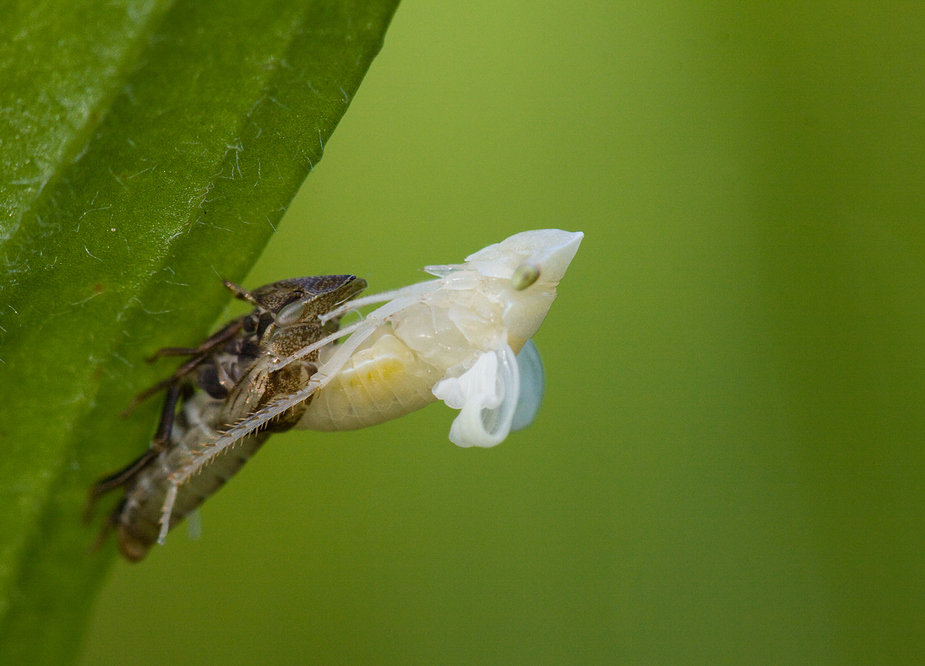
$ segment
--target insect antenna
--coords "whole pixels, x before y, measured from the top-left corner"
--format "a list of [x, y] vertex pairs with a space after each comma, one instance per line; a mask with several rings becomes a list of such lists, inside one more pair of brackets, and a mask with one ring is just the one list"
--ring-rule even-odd
[[222, 280], [223, 285], [233, 293], [235, 298], [248, 302], [260, 308], [260, 305], [256, 298], [248, 291], [244, 288], [225, 279]]

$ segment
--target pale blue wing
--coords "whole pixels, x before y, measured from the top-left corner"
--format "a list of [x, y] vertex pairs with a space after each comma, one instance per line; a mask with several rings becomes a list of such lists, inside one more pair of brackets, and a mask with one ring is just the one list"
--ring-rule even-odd
[[532, 424], [536, 417], [542, 401], [545, 387], [545, 375], [541, 358], [538, 350], [532, 339], [526, 342], [516, 358], [520, 376], [520, 392], [510, 429], [516, 431], [522, 430]]

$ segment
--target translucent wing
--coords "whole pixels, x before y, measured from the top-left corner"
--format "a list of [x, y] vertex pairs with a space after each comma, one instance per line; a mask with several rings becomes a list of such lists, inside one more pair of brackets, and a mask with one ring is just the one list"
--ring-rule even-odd
[[541, 405], [545, 389], [545, 374], [541, 358], [538, 349], [531, 338], [525, 344], [516, 357], [520, 373], [520, 392], [511, 426], [511, 431], [518, 431], [524, 429], [533, 423]]

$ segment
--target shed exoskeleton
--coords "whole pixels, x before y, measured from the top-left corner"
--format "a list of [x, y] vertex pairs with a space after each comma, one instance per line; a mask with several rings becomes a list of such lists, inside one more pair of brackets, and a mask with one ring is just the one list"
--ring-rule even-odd
[[[272, 433], [288, 430], [296, 424], [310, 401], [295, 405], [293, 409], [265, 421], [260, 427], [239, 440], [228, 454], [199, 462], [195, 476], [178, 489], [170, 481], [175, 472], [186, 469], [197, 452], [241, 420], [258, 413], [273, 401], [305, 387], [317, 369], [317, 352], [303, 356], [297, 363], [278, 368], [270, 367], [273, 359], [298, 352], [337, 330], [339, 317], [320, 318], [363, 290], [367, 283], [349, 274], [291, 279], [269, 284], [250, 292], [226, 282], [237, 297], [256, 306], [250, 314], [232, 320], [196, 348], [165, 348], [156, 353], [151, 360], [164, 356], [190, 356], [170, 377], [140, 394], [130, 408], [159, 391], [167, 389], [159, 424], [149, 450], [123, 469], [99, 481], [90, 491], [90, 506], [101, 494], [124, 487], [124, 497], [110, 516], [102, 537], [113, 527], [118, 531], [120, 553], [133, 562], [143, 558], [153, 543], [221, 487], [256, 451]], [[160, 521], [169, 492], [173, 510], [162, 526]]]

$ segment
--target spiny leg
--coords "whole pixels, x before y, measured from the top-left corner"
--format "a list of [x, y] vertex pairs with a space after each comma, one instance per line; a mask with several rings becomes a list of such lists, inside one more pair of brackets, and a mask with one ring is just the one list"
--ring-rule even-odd
[[124, 417], [129, 415], [143, 402], [163, 389], [179, 383], [202, 363], [207, 358], [209, 353], [235, 336], [243, 326], [243, 318], [233, 321], [205, 341], [196, 348], [162, 348], [147, 360], [152, 362], [161, 356], [193, 356], [189, 360], [179, 366], [172, 375], [136, 395], [129, 406], [119, 414]]
[[147, 362], [151, 363], [164, 356], [184, 356], [203, 357], [222, 344], [233, 338], [240, 331], [243, 326], [243, 318], [239, 318], [230, 322], [224, 327], [208, 338], [195, 348], [177, 347], [166, 347], [160, 349], [147, 359]]
[[[176, 408], [182, 393], [186, 394], [190, 392], [189, 387], [178, 382], [169, 386], [165, 398], [156, 432], [151, 443], [151, 450], [159, 452], [165, 449], [169, 443], [172, 429], [176, 415]], [[184, 396], [188, 398], [189, 394]]]
[[[84, 515], [84, 521], [89, 522], [96, 503], [102, 495], [125, 485], [158, 455], [158, 451], [151, 448], [125, 467], [100, 480], [90, 488]], [[112, 527], [111, 523], [106, 529], [106, 534]], [[109, 522], [112, 523], [112, 516], [110, 516]], [[112, 515], [117, 515], [118, 511]]]
[[[152, 386], [136, 395], [129, 406], [119, 414], [125, 418], [130, 414], [143, 402], [163, 389], [175, 386], [179, 386], [184, 379], [195, 369], [200, 365], [206, 356], [199, 356], [191, 359], [183, 364], [169, 377], [156, 383]], [[173, 402], [175, 407], [176, 401]]]
[[[122, 507], [121, 502], [118, 508], [107, 517], [103, 526], [100, 530], [96, 538], [87, 549], [90, 554], [98, 552], [107, 539], [109, 535], [118, 525], [118, 521], [117, 517], [121, 511]], [[85, 522], [89, 522], [89, 510], [84, 517]]]
[[184, 387], [179, 382], [169, 386], [165, 399], [158, 428], [148, 450], [127, 466], [100, 480], [91, 488], [87, 510], [87, 514], [91, 512], [96, 500], [102, 495], [126, 484], [167, 446], [175, 417], [175, 411], [181, 393]]

